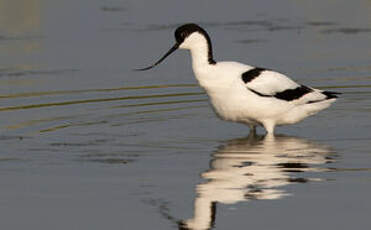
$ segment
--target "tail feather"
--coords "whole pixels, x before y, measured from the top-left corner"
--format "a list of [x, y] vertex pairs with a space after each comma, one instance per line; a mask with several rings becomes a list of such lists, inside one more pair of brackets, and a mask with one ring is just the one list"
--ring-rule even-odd
[[322, 98], [318, 100], [311, 100], [307, 102], [306, 103], [306, 104], [310, 104], [326, 101], [332, 99], [338, 98], [338, 96], [336, 95], [342, 94], [342, 93], [330, 91], [320, 91], [320, 93], [326, 96], [326, 98]]
[[322, 94], [326, 95], [326, 99], [338, 98], [338, 96], [336, 95], [342, 94], [342, 93], [330, 91], [323, 91]]

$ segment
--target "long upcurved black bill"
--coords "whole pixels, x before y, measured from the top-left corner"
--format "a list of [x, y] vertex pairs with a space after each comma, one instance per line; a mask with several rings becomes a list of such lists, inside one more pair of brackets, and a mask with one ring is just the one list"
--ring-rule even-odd
[[168, 56], [176, 50], [177, 50], [179, 46], [180, 45], [176, 43], [168, 52], [155, 63], [152, 65], [144, 68], [134, 69], [136, 71], [143, 71], [148, 70], [154, 67], [159, 64]]

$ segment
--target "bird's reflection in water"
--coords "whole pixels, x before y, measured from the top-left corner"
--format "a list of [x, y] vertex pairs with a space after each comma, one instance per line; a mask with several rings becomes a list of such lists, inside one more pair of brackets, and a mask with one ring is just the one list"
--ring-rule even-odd
[[301, 138], [285, 136], [261, 136], [251, 135], [246, 138], [233, 140], [228, 142], [212, 154], [212, 159], [210, 163], [210, 169], [200, 175], [208, 182], [197, 185], [196, 189], [197, 195], [194, 204], [194, 217], [190, 219], [178, 222], [179, 229], [202, 230], [211, 229], [214, 225], [216, 214], [216, 203], [231, 204], [242, 201], [257, 200], [267, 200], [278, 199], [283, 197], [289, 195], [285, 190], [284, 186], [294, 182], [305, 183], [311, 180], [316, 180], [315, 178], [301, 177], [294, 177], [303, 172], [316, 172], [325, 171], [325, 168], [320, 168], [319, 165], [334, 161], [334, 151], [328, 146], [312, 142]]

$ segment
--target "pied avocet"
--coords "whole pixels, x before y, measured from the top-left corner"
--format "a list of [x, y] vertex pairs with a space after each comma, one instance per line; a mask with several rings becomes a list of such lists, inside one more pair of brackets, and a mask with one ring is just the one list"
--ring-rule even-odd
[[165, 58], [178, 49], [187, 49], [191, 51], [193, 72], [201, 87], [205, 89], [218, 116], [225, 120], [248, 124], [255, 133], [255, 127], [260, 125], [264, 127], [269, 134], [273, 134], [275, 126], [280, 125], [294, 124], [330, 106], [336, 99], [339, 93], [321, 90], [302, 85], [295, 82], [283, 74], [267, 69], [255, 67], [236, 62], [216, 62], [213, 58], [212, 46], [210, 38], [205, 30], [196, 24], [186, 24], [177, 28], [175, 32], [175, 37], [176, 43], [167, 53], [154, 64], [148, 67], [136, 70], [147, 70], [152, 68], [162, 62]]

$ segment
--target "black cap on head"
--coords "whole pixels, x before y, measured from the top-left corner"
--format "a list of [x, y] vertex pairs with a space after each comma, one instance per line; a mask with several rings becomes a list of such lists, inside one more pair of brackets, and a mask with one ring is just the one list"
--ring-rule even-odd
[[206, 31], [196, 24], [192, 23], [188, 23], [190, 24], [185, 24], [179, 27], [175, 30], [175, 36], [176, 44], [156, 62], [152, 65], [145, 68], [137, 69], [134, 70], [141, 71], [148, 70], [154, 67], [159, 64], [168, 56], [172, 53], [179, 48], [179, 47], [189, 35], [195, 32], [199, 32], [201, 34], [206, 38], [208, 45], [208, 61], [211, 65], [216, 63], [213, 59], [212, 55], [212, 51], [211, 42], [209, 37]]
[[198, 32], [204, 35], [204, 36], [207, 35], [206, 31], [196, 24], [192, 23], [188, 23], [190, 24], [185, 24], [177, 28], [174, 34], [175, 34], [175, 37], [176, 41], [179, 45], [191, 34], [195, 32]]

